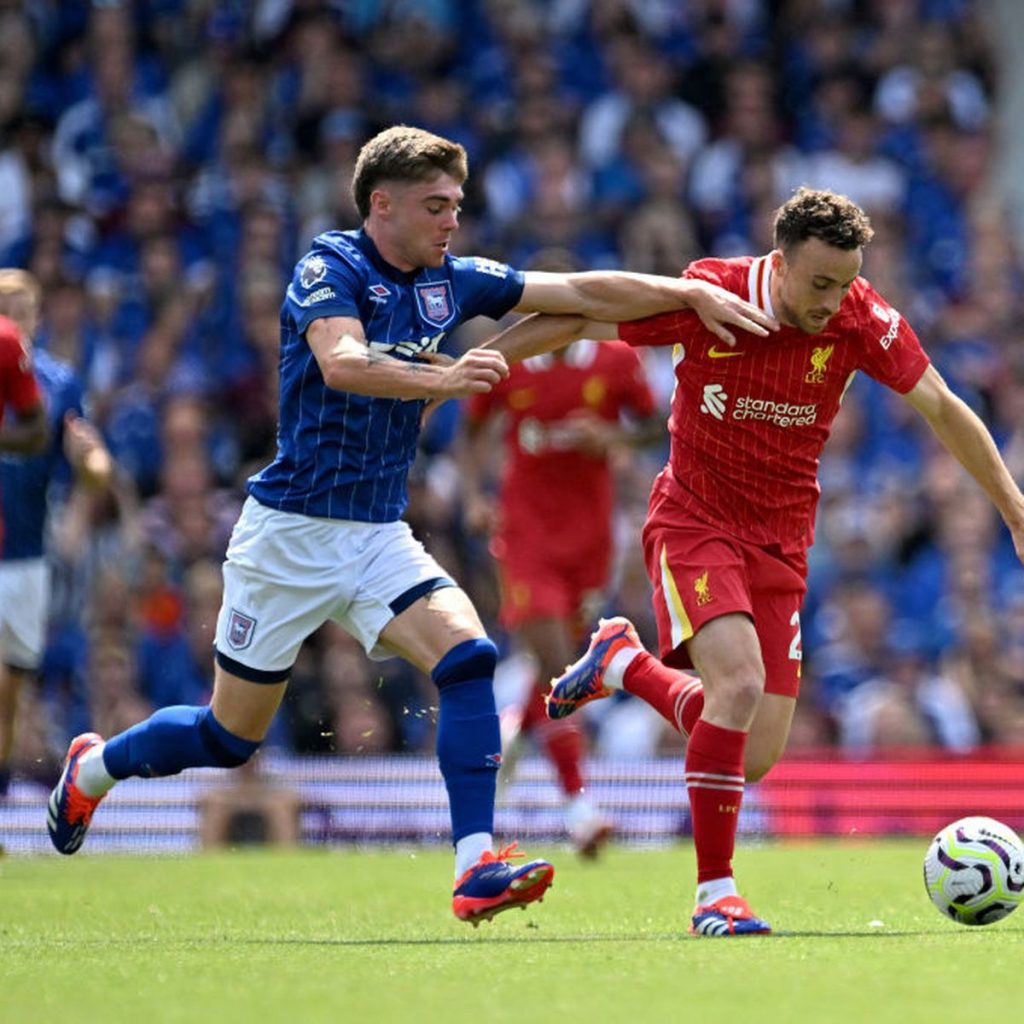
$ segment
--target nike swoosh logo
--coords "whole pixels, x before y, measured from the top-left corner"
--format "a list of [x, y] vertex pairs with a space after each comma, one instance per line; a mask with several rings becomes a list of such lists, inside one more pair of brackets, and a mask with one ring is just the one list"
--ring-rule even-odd
[[712, 345], [707, 354], [711, 359], [720, 358], [725, 358], [742, 356], [744, 354], [742, 350], [738, 351], [734, 350], [727, 350], [723, 351], [718, 349], [716, 345]]

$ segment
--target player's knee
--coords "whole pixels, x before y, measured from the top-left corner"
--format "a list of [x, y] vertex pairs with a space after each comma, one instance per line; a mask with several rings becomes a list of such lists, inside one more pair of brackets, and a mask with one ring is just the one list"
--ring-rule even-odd
[[247, 762], [259, 748], [261, 741], [248, 740], [234, 734], [224, 727], [214, 716], [211, 708], [206, 707], [200, 718], [199, 727], [203, 743], [215, 765], [219, 767], [232, 768], [239, 767]]
[[748, 751], [745, 760], [744, 773], [746, 782], [751, 783], [757, 782], [764, 778], [779, 759], [781, 752], [755, 750], [751, 751], [748, 744]]
[[763, 677], [754, 671], [736, 673], [717, 687], [718, 702], [727, 705], [730, 717], [738, 722], [752, 723], [763, 693], [764, 682]]
[[434, 668], [431, 674], [433, 681], [439, 689], [460, 683], [483, 679], [489, 680], [493, 678], [497, 660], [497, 648], [489, 638], [483, 637], [463, 641], [451, 649]]
[[464, 783], [482, 773], [493, 775], [500, 764], [500, 733], [493, 691], [493, 676], [498, 653], [493, 642], [486, 638], [477, 638], [460, 643], [446, 654], [431, 673], [439, 692], [439, 711], [436, 746], [442, 772], [449, 785]]

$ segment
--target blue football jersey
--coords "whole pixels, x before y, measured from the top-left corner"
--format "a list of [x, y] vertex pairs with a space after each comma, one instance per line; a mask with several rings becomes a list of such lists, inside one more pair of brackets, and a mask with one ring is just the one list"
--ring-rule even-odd
[[443, 266], [404, 273], [386, 263], [363, 230], [327, 232], [315, 238], [311, 249], [297, 264], [281, 310], [280, 397], [277, 454], [273, 463], [249, 479], [248, 492], [263, 505], [311, 516], [386, 523], [400, 518], [407, 507], [407, 475], [416, 454], [423, 400], [371, 397], [328, 388], [304, 334], [313, 319], [332, 316], [359, 318], [370, 347], [400, 360], [415, 360], [421, 353], [442, 350], [445, 338], [458, 325], [478, 315], [499, 319], [518, 303], [524, 286], [524, 276], [507, 265], [483, 258], [446, 256]]
[[71, 367], [43, 350], [37, 348], [33, 353], [33, 365], [40, 385], [48, 420], [51, 438], [46, 451], [34, 456], [5, 455], [0, 458], [0, 514], [3, 524], [0, 560], [6, 561], [41, 557], [43, 553], [47, 507], [53, 486], [70, 482], [71, 470], [63, 451], [63, 420], [68, 411], [83, 415], [83, 395], [81, 385]]

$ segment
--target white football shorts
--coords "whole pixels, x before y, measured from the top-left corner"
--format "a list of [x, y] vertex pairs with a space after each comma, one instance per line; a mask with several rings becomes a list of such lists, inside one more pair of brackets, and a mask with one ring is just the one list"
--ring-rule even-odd
[[0, 562], [0, 661], [15, 668], [30, 671], [37, 669], [41, 663], [45, 647], [46, 629], [50, 603], [50, 569], [43, 557]]
[[302, 642], [327, 620], [333, 620], [359, 641], [370, 657], [382, 661], [395, 653], [377, 645], [379, 635], [390, 620], [427, 592], [456, 584], [426, 551], [405, 522], [372, 523], [311, 517], [272, 509], [249, 497], [245, 503], [230, 540], [223, 569], [224, 595], [217, 624], [215, 646], [220, 655], [258, 673], [282, 673], [292, 668]]

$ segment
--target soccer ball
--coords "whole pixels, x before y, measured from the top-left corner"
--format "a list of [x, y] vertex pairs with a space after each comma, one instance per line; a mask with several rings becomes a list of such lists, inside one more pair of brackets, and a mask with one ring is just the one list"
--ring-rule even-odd
[[986, 925], [1004, 918], [1016, 908], [1024, 896], [1024, 844], [1014, 830], [991, 818], [972, 815], [953, 822], [938, 832], [930, 844], [924, 859], [924, 883], [930, 899], [943, 914], [964, 925]]

